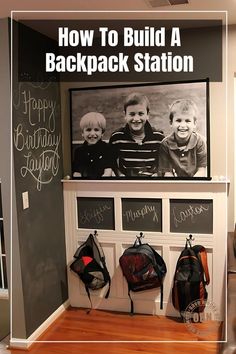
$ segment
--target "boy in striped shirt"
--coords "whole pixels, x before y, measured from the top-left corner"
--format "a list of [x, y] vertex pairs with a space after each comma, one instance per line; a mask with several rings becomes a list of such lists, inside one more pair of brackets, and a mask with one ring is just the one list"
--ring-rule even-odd
[[155, 130], [148, 121], [149, 119], [149, 101], [146, 96], [139, 93], [131, 93], [126, 99], [124, 103], [125, 120], [126, 124], [116, 131], [112, 133], [110, 140], [115, 152], [117, 164], [116, 169], [116, 175], [119, 176], [133, 177], [152, 176], [157, 176], [158, 166], [158, 156], [160, 144], [164, 137], [162, 133]]

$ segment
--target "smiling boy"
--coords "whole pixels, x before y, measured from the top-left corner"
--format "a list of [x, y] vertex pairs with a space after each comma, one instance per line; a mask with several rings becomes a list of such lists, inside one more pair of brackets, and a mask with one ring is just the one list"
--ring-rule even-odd
[[163, 140], [160, 150], [159, 163], [159, 169], [165, 177], [206, 177], [207, 156], [206, 145], [204, 138], [200, 134], [196, 133], [197, 108], [194, 102], [189, 99], [183, 99], [181, 100], [177, 100], [173, 102], [170, 108], [170, 114], [169, 116], [170, 122], [173, 132]]
[[106, 128], [106, 122], [105, 118], [101, 113], [95, 112], [89, 112], [82, 117], [80, 121], [80, 126], [84, 140], [84, 143], [75, 150], [73, 166], [73, 177], [80, 177], [93, 178], [108, 177], [112, 175], [112, 157], [111, 150], [108, 144], [102, 140], [102, 138]]
[[162, 133], [155, 130], [148, 121], [149, 119], [149, 101], [146, 96], [138, 93], [131, 93], [125, 100], [124, 104], [125, 122], [126, 122], [125, 126], [112, 133], [110, 140], [110, 143], [114, 148], [116, 155], [117, 166], [116, 171], [116, 176], [125, 176], [129, 177], [142, 176], [150, 176], [157, 175], [158, 161], [158, 156], [160, 144], [164, 137]]

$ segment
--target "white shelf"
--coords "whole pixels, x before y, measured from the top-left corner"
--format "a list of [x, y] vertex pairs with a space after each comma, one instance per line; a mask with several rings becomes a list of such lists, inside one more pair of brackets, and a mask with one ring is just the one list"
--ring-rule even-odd
[[151, 180], [153, 179], [147, 180], [123, 180], [119, 179], [115, 180], [108, 180], [104, 179], [96, 180], [89, 180], [83, 179], [79, 180], [75, 179], [62, 179], [61, 182], [66, 183], [104, 183], [102, 184], [111, 183], [117, 184], [122, 183], [129, 183], [133, 184], [136, 183], [145, 184], [149, 183], [154, 184], [202, 184], [211, 184], [209, 185], [216, 184], [230, 184], [230, 180]]

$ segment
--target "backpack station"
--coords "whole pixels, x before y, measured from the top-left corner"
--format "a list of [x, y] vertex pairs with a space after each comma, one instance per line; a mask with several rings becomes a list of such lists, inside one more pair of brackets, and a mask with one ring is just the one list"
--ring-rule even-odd
[[[227, 337], [235, 339], [235, 315], [234, 298], [227, 295], [227, 287], [232, 285], [233, 274], [227, 274], [228, 269], [234, 272], [233, 262], [227, 265], [227, 235], [235, 229], [234, 133], [234, 86], [236, 67], [235, 52], [236, 27], [224, 11], [205, 11], [210, 2], [200, 6], [196, 0], [159, 0], [142, 0], [132, 12], [130, 2], [118, 3], [103, 1], [103, 10], [90, 11], [91, 3], [83, 2], [84, 11], [67, 11], [45, 14], [13, 11], [11, 24], [0, 21], [3, 37], [0, 43], [2, 50], [2, 146], [2, 207], [0, 251], [0, 296], [8, 296], [12, 306], [12, 333], [9, 350], [28, 350], [33, 342], [32, 354], [93, 353], [99, 354], [140, 353], [146, 354], [183, 353], [232, 354], [216, 352]], [[155, 12], [147, 8], [160, 3], [176, 3], [175, 12], [164, 6]], [[7, 281], [9, 249], [12, 245], [12, 285]], [[129, 7], [128, 12], [104, 10], [119, 5]], [[12, 155], [4, 148], [12, 141]], [[11, 97], [12, 101], [7, 115], [6, 105]], [[228, 60], [227, 49], [233, 57]], [[13, 176], [8, 176], [9, 166]], [[12, 231], [12, 243], [8, 236]]]
[[[222, 212], [223, 194], [223, 186], [216, 184], [209, 185], [210, 192], [200, 183], [201, 197], [190, 181], [178, 183], [178, 193], [174, 191], [176, 187], [170, 181], [155, 183], [155, 190], [150, 193], [151, 183], [122, 182], [126, 189], [125, 195], [116, 184], [108, 181], [106, 193], [97, 190], [98, 183], [94, 182], [90, 197], [82, 188], [86, 185], [91, 186], [92, 181], [83, 181], [78, 192], [78, 183], [71, 182], [65, 183], [68, 227], [72, 236], [72, 242], [68, 243], [68, 265], [75, 261], [76, 250], [79, 242], [79, 247], [86, 241], [92, 229], [98, 231], [97, 238], [105, 256], [107, 269], [110, 276], [110, 290], [109, 297], [105, 297], [109, 287], [108, 283], [101, 289], [89, 290], [93, 310], [89, 312], [91, 320], [101, 310], [107, 321], [112, 317], [117, 326], [120, 319], [130, 321], [132, 328], [121, 338], [130, 339], [134, 335], [146, 340], [151, 336], [153, 340], [214, 340], [219, 335], [224, 311], [222, 304], [222, 293], [224, 285], [225, 260], [219, 255], [224, 246], [222, 222], [226, 218]], [[72, 308], [89, 310], [91, 306], [83, 281], [70, 270], [68, 274], [70, 302]], [[145, 334], [137, 329], [137, 322], [145, 318], [150, 324]], [[74, 195], [77, 199], [76, 208], [71, 217], [70, 210], [75, 204]], [[172, 334], [159, 333], [174, 328]], [[188, 194], [184, 191], [188, 187]]]
[[[191, 234], [186, 240], [185, 248], [182, 251], [177, 261], [175, 273], [173, 276], [172, 301], [173, 305], [180, 313], [183, 320], [185, 320], [184, 313], [194, 301], [198, 301], [198, 313], [203, 312], [208, 296], [206, 287], [210, 282], [206, 251], [204, 247], [200, 245], [191, 246], [194, 239]], [[126, 249], [119, 259], [119, 263], [123, 274], [127, 282], [128, 288], [128, 294], [131, 304], [130, 313], [134, 315], [134, 304], [131, 296], [131, 292], [141, 292], [156, 288], [160, 288], [160, 309], [163, 310], [163, 286], [164, 280], [167, 270], [165, 262], [155, 249], [147, 243], [141, 243], [144, 236], [141, 231], [132, 246]], [[111, 279], [106, 265], [104, 252], [97, 238], [97, 231], [92, 235], [91, 233], [85, 242], [79, 247], [74, 255], [75, 260], [71, 263], [70, 268], [74, 273], [76, 273], [84, 284], [92, 308], [90, 290], [97, 290], [102, 288], [108, 284], [108, 289], [105, 296], [106, 300], [110, 294]]]

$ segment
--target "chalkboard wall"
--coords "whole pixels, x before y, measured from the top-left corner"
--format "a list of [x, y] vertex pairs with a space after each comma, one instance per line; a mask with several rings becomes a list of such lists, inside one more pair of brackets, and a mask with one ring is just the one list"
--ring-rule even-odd
[[[67, 289], [65, 246], [63, 200], [61, 179], [63, 175], [62, 166], [61, 126], [60, 107], [60, 93], [58, 84], [50, 82], [39, 82], [21, 81], [16, 70], [18, 66], [16, 48], [18, 43], [14, 42], [14, 56], [13, 109], [13, 140], [15, 184], [20, 253], [25, 314], [26, 335], [29, 336], [68, 298]], [[34, 69], [37, 73], [37, 60], [33, 61], [44, 44], [54, 49], [55, 43], [46, 37], [23, 26], [22, 30], [27, 38], [28, 47], [24, 48], [22, 60], [29, 63], [30, 69], [35, 64]], [[29, 208], [23, 210], [22, 203], [22, 193], [27, 191], [29, 198]], [[25, 71], [23, 79], [28, 76]], [[40, 71], [37, 76], [42, 77]]]

